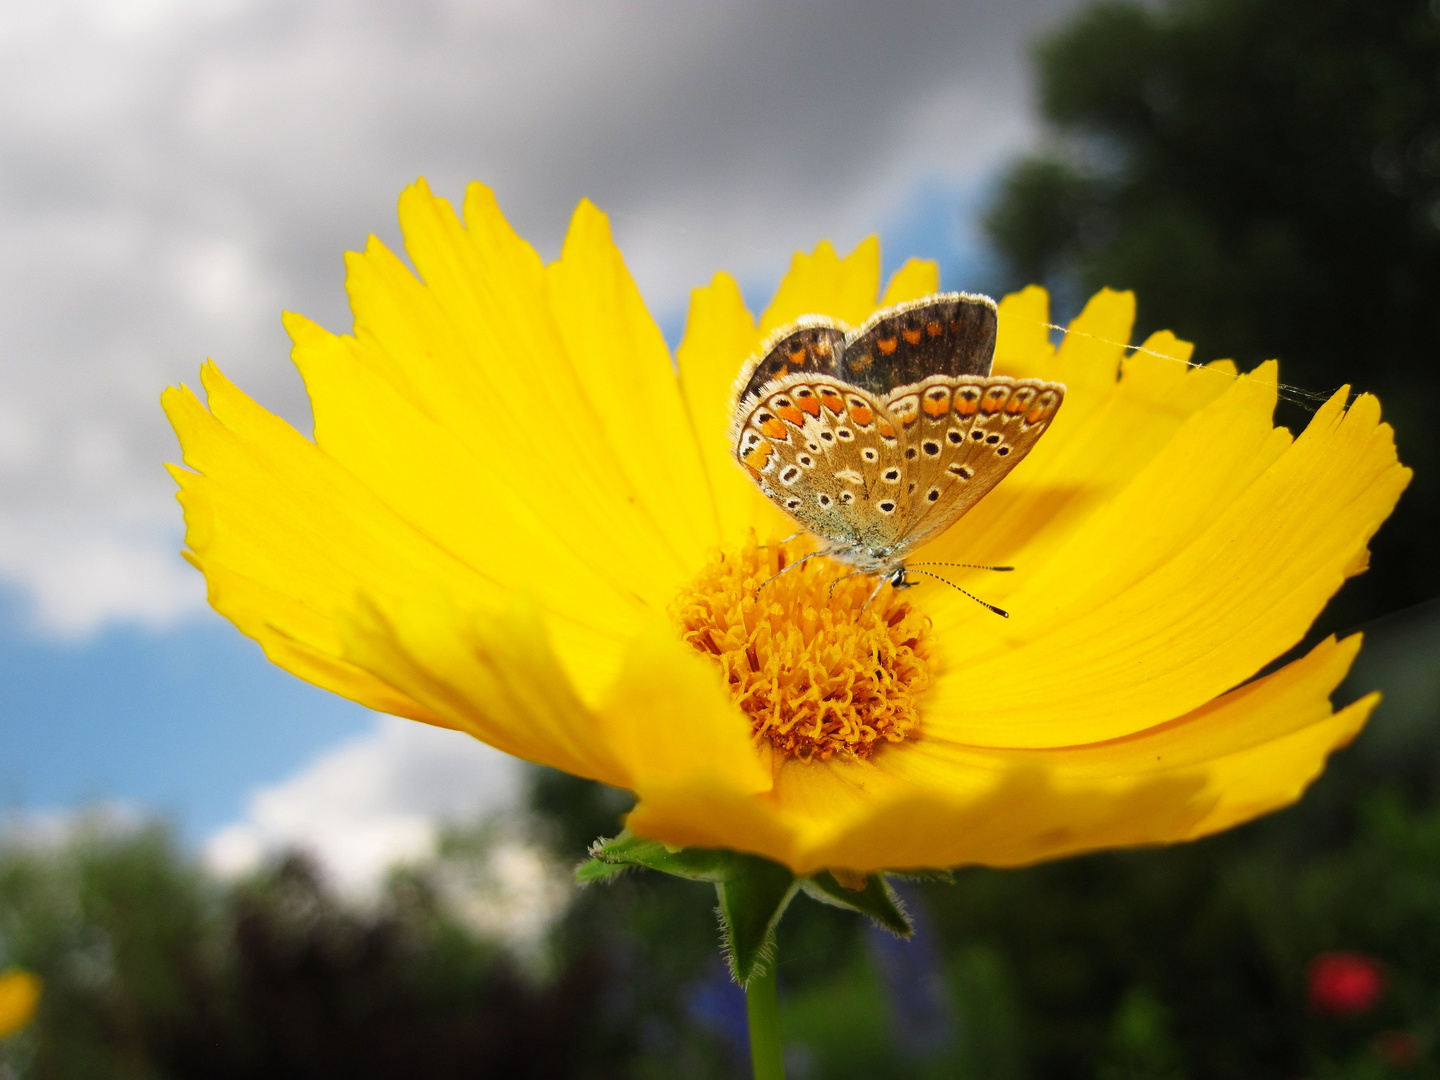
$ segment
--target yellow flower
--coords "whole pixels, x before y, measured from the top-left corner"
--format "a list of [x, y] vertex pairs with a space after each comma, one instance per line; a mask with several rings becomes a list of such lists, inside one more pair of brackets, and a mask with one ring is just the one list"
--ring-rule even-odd
[[1229, 363], [1188, 368], [1190, 347], [1164, 332], [1128, 353], [1134, 298], [1106, 290], [1091, 300], [1058, 350], [1049, 343], [1046, 294], [1032, 287], [1001, 302], [995, 372], [1064, 381], [1069, 392], [1052, 430], [991, 496], [916, 557], [1017, 566], [1008, 576], [957, 570], [957, 581], [1012, 612], [1004, 621], [938, 582], [892, 596], [861, 616], [863, 579], [828, 590], [839, 571], [816, 560], [753, 597], [757, 581], [806, 548], [774, 543], [794, 530], [730, 457], [728, 391], [738, 368], [768, 330], [810, 312], [859, 323], [875, 308], [937, 290], [935, 266], [911, 261], [880, 291], [876, 241], [840, 260], [828, 244], [797, 258], [758, 324], [726, 274], [696, 292], [675, 362], [613, 243], [605, 216], [587, 202], [577, 209], [559, 261], [548, 265], [509, 227], [486, 187], [470, 187], [462, 221], [422, 183], [404, 193], [399, 212], [413, 272], [377, 240], [347, 261], [355, 332], [339, 337], [294, 314], [285, 318], [314, 408], [314, 442], [255, 404], [207, 363], [201, 374], [209, 408], [184, 387], [164, 395], [189, 469], [176, 468], [191, 560], [207, 575], [211, 603], [288, 671], [372, 708], [460, 730], [512, 754], [636, 792], [631, 831], [668, 843], [758, 853], [801, 873], [1029, 862], [1102, 847], [1187, 840], [1291, 803], [1368, 717], [1375, 694], [1333, 713], [1328, 699], [1359, 649], [1359, 637], [1326, 641], [1280, 670], [1246, 682], [1299, 640], [1344, 578], [1365, 568], [1368, 542], [1408, 482], [1375, 398], [1336, 393], [1298, 438], [1272, 426], [1276, 365], [1238, 377]]
[[11, 970], [0, 975], [0, 1039], [6, 1038], [28, 1025], [35, 1015], [41, 992], [41, 980], [29, 972], [21, 970]]

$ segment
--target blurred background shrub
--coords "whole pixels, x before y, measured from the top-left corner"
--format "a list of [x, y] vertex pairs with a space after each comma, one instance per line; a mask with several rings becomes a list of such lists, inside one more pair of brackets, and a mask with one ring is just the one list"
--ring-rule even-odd
[[[1093, 6], [1036, 50], [1040, 102], [1050, 135], [1045, 153], [1016, 163], [999, 181], [985, 223], [1008, 285], [1039, 279], [1054, 291], [1060, 321], [1099, 285], [1137, 290], [1143, 334], [1162, 325], [1200, 343], [1201, 359], [1232, 355], [1244, 367], [1280, 355], [1286, 380], [1316, 390], [1349, 381], [1380, 392], [1417, 480], [1375, 545], [1374, 569], [1349, 585], [1316, 632], [1365, 627], [1369, 643], [1339, 700], [1379, 687], [1388, 695], [1372, 724], [1297, 807], [1226, 835], [1178, 848], [1103, 854], [1019, 871], [960, 870], [952, 883], [902, 882], [920, 932], [902, 944], [834, 910], [799, 900], [781, 928], [787, 1045], [795, 1078], [1253, 1078], [1440, 1076], [1440, 609], [1440, 427], [1424, 414], [1440, 390], [1440, 3], [1414, 0], [1179, 0]], [[33, 1078], [730, 1077], [745, 1075], [743, 1002], [717, 959], [712, 896], [706, 886], [640, 875], [577, 893], [567, 875], [594, 836], [615, 833], [626, 797], [588, 782], [535, 770], [525, 817], [452, 831], [434, 859], [397, 871], [377, 896], [337, 897], [300, 856], [236, 884], [210, 878], [161, 825], [96, 821], [58, 840], [13, 838], [0, 853], [0, 968], [18, 964], [43, 976], [46, 989], [37, 1022], [0, 1048], [5, 1076]], [[1302, 426], [1306, 410], [1286, 402], [1281, 421]]]

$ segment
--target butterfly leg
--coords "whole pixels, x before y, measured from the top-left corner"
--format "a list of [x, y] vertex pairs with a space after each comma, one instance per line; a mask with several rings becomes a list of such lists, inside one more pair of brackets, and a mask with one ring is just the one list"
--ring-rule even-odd
[[758, 601], [760, 592], [764, 587], [783, 575], [808, 561], [810, 559], [825, 553], [817, 551], [818, 552], [812, 552], [789, 564], [756, 587], [755, 596]]
[[863, 615], [873, 601], [888, 582], [888, 578], [881, 578], [860, 610], [858, 617]]
[[837, 578], [830, 584], [827, 598], [832, 598], [835, 586], [841, 582], [855, 576], [859, 576], [865, 573], [865, 571], [855, 571]]
[[[783, 546], [805, 534], [807, 530], [800, 530], [782, 539], [773, 546]], [[757, 547], [764, 548], [771, 546], [771, 544], [757, 544]]]

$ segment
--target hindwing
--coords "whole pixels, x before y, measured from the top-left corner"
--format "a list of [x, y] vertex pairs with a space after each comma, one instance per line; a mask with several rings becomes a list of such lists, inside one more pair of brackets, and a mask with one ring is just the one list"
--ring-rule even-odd
[[903, 554], [948, 527], [987, 494], [1027, 455], [1050, 424], [1064, 397], [1065, 386], [1061, 383], [996, 376], [961, 376], [933, 375], [917, 383], [894, 390], [884, 402], [903, 438], [909, 508], [899, 536]]
[[908, 507], [903, 480], [905, 448], [888, 411], [870, 393], [832, 377], [799, 372], [771, 381], [741, 418], [735, 452], [763, 493], [804, 527], [824, 538], [853, 543], [887, 543], [899, 535]]

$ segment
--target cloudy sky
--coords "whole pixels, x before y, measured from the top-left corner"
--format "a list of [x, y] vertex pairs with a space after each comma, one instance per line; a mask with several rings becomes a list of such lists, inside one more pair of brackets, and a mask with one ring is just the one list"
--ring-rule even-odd
[[334, 329], [348, 328], [341, 257], [372, 233], [396, 243], [395, 198], [418, 175], [457, 200], [467, 179], [485, 180], [522, 233], [553, 256], [576, 200], [588, 196], [609, 213], [633, 271], [668, 335], [680, 328], [688, 290], [725, 267], [761, 302], [794, 250], [828, 237], [844, 247], [878, 231], [891, 266], [914, 254], [941, 259], [949, 286], [975, 285], [984, 265], [972, 218], [999, 166], [1032, 141], [1027, 45], [1075, 6], [1073, 0], [594, 2], [535, 0], [0, 0], [0, 736], [0, 805], [23, 816], [105, 799], [157, 809], [229, 864], [285, 837], [313, 842], [353, 869], [423, 847], [435, 816], [470, 814], [513, 797], [515, 777], [504, 761], [460, 737], [381, 720], [269, 669], [256, 649], [205, 609], [200, 579], [177, 557], [181, 522], [162, 463], [177, 453], [156, 401], [164, 385], [191, 380], [206, 355], [266, 405], [308, 429], [308, 410], [278, 322], [281, 309], [300, 310]]

